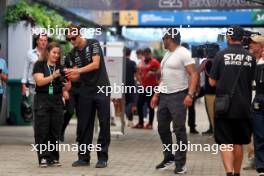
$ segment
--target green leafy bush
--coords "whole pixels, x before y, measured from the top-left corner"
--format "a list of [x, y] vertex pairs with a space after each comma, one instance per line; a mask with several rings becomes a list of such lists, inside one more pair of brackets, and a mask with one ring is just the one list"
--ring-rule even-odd
[[28, 22], [33, 26], [37, 25], [43, 27], [47, 28], [49, 26], [53, 28], [56, 28], [56, 26], [60, 27], [64, 27], [70, 24], [68, 23], [70, 22], [65, 21], [63, 17], [53, 10], [47, 9], [48, 8], [37, 3], [30, 4], [25, 0], [20, 1], [20, 2], [13, 5], [7, 7], [7, 10], [5, 16], [5, 21], [7, 24], [16, 23], [22, 20], [26, 20]]

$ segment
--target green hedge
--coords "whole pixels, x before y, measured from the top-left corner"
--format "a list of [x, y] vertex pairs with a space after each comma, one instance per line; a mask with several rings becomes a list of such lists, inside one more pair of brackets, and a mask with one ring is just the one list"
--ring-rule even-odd
[[44, 6], [37, 3], [30, 4], [25, 0], [23, 0], [13, 5], [7, 7], [7, 10], [5, 16], [5, 21], [7, 24], [16, 23], [22, 20], [26, 20], [27, 21], [33, 26], [37, 25], [43, 27], [48, 28], [48, 25], [49, 26], [55, 29], [56, 25], [60, 27], [64, 27], [70, 24], [70, 22], [66, 21], [63, 17], [53, 10], [51, 10]]

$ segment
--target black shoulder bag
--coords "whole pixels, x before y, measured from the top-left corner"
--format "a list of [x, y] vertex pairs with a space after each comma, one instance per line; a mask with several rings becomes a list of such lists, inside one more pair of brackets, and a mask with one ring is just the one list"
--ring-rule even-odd
[[244, 60], [243, 60], [240, 67], [238, 74], [235, 80], [232, 88], [230, 96], [229, 94], [227, 94], [217, 95], [215, 101], [215, 110], [216, 114], [221, 115], [226, 114], [229, 110], [231, 106], [231, 102], [232, 98], [234, 95], [236, 86], [237, 86], [244, 63]]

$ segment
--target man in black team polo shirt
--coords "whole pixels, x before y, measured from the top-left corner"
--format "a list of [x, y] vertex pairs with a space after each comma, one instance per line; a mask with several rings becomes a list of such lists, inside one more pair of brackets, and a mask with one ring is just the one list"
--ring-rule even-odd
[[220, 96], [227, 95], [231, 96], [233, 90], [233, 95], [230, 99], [230, 105], [228, 110], [221, 113], [216, 110], [215, 121], [215, 131], [214, 131], [216, 143], [226, 145], [221, 147], [221, 154], [227, 176], [239, 176], [243, 157], [243, 144], [248, 144], [250, 141], [252, 132], [250, 108], [252, 93], [252, 82], [254, 75], [256, 63], [254, 56], [242, 47], [241, 42], [245, 31], [239, 26], [232, 26], [228, 28], [226, 35], [229, 47], [217, 53], [214, 60], [210, 74], [209, 82], [211, 86], [216, 86], [216, 103]]
[[99, 120], [100, 130], [98, 139], [97, 143], [97, 147], [92, 149], [97, 151], [98, 161], [95, 168], [102, 168], [107, 167], [108, 155], [108, 150], [110, 142], [110, 97], [100, 91], [98, 91], [100, 87], [106, 86], [110, 86], [110, 84], [107, 73], [104, 61], [102, 50], [98, 41], [94, 39], [86, 39], [81, 36], [79, 27], [71, 26], [70, 29], [71, 34], [67, 36], [67, 39], [71, 41], [71, 43], [74, 47], [70, 54], [73, 62], [74, 68], [70, 69], [66, 72], [66, 76], [71, 80], [78, 80], [81, 82], [80, 93], [79, 99], [77, 103], [78, 128], [78, 141], [79, 147], [84, 147], [84, 145], [87, 149], [85, 153], [79, 148], [79, 152], [78, 155], [79, 159], [72, 164], [73, 167], [84, 166], [90, 165], [90, 154], [91, 148], [88, 146], [91, 146], [93, 138], [94, 125], [96, 110], [98, 115]]

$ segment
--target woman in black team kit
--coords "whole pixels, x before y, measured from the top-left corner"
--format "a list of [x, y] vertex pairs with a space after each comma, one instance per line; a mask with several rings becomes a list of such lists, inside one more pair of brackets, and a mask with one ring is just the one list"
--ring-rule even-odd
[[59, 159], [58, 143], [60, 135], [63, 122], [63, 108], [62, 93], [66, 99], [67, 97], [67, 91], [71, 88], [71, 83], [65, 79], [66, 80], [61, 79], [60, 69], [60, 48], [58, 43], [52, 42], [47, 47], [44, 53], [43, 59], [36, 62], [33, 69], [33, 76], [36, 83], [36, 95], [34, 99], [35, 104], [34, 106], [35, 116], [35, 120], [34, 131], [35, 141], [38, 151], [39, 167], [46, 167], [50, 165], [60, 166]]

